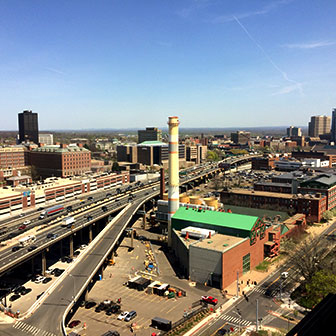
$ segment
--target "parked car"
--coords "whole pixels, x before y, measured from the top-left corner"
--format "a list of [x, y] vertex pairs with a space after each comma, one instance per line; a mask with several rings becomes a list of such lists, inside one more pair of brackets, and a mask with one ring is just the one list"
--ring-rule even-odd
[[96, 307], [96, 302], [92, 301], [90, 301], [85, 304], [85, 309], [89, 309], [94, 307], [95, 305]]
[[64, 269], [61, 269], [57, 268], [53, 270], [52, 273], [56, 277], [60, 276], [64, 271]]
[[134, 311], [129, 312], [127, 316], [126, 316], [124, 320], [127, 322], [135, 318], [137, 315], [136, 311], [132, 310]]
[[120, 333], [116, 331], [108, 331], [103, 334], [100, 336], [120, 336]]
[[202, 301], [209, 304], [216, 305], [218, 303], [218, 299], [215, 298], [211, 296], [202, 296], [201, 298], [201, 302]]
[[16, 300], [20, 298], [21, 296], [19, 294], [15, 294], [13, 295], [9, 298], [9, 302], [10, 300], [11, 302]]
[[81, 251], [77, 250], [73, 253], [74, 257], [76, 257], [81, 253], [79, 252]]
[[21, 291], [21, 295], [25, 295], [31, 292], [33, 290], [30, 288], [25, 288], [25, 289]]
[[47, 277], [41, 282], [45, 284], [51, 281], [53, 279], [51, 277]]
[[37, 276], [35, 280], [33, 281], [36, 283], [40, 283], [46, 278], [43, 276]]
[[122, 320], [126, 318], [125, 317], [130, 313], [127, 311], [123, 311], [125, 312], [121, 312], [117, 318], [118, 320]]
[[21, 294], [21, 293], [25, 288], [25, 286], [21, 286], [17, 287], [14, 291], [14, 294]]
[[105, 304], [104, 303], [100, 303], [95, 309], [95, 312], [99, 313], [100, 312], [105, 309]]
[[81, 322], [80, 320], [75, 320], [71, 322], [68, 324], [68, 326], [69, 328], [73, 328], [79, 325]]
[[[110, 303], [109, 304], [105, 304], [106, 307], [107, 307], [106, 314], [108, 315], [112, 315], [114, 313], [120, 312], [120, 305], [118, 304], [112, 304], [114, 303], [110, 301]], [[105, 303], [105, 301], [103, 302]]]

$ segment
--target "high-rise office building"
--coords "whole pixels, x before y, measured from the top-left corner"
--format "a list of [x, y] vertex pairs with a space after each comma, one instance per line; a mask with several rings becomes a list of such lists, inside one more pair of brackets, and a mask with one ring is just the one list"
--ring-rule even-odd
[[331, 117], [325, 116], [312, 116], [310, 121], [308, 125], [308, 135], [311, 137], [319, 137], [320, 135], [324, 135], [330, 133], [331, 127]]
[[336, 140], [336, 108], [334, 108], [332, 112], [332, 119], [331, 136], [331, 140], [335, 142]]
[[147, 127], [146, 130], [138, 130], [138, 143], [140, 144], [145, 141], [162, 141], [162, 131], [159, 129], [155, 127]]
[[287, 127], [287, 136], [290, 137], [294, 137], [292, 136], [297, 137], [302, 136], [302, 132], [301, 128], [292, 126], [291, 125], [288, 129]]
[[39, 141], [38, 134], [38, 114], [31, 111], [26, 110], [21, 113], [18, 114], [19, 134], [19, 143], [26, 142], [26, 141], [33, 142], [37, 145]]

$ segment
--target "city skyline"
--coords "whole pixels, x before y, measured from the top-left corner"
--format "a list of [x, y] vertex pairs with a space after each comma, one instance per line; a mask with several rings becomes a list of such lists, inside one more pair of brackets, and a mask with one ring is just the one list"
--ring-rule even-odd
[[2, 121], [0, 130], [17, 130], [17, 114], [27, 109], [39, 114], [40, 129], [135, 129], [150, 125], [165, 127], [166, 115], [179, 115], [182, 128], [208, 127], [212, 128], [268, 126], [307, 125], [312, 115], [330, 115], [335, 105], [332, 93], [336, 88], [334, 80], [336, 43], [333, 24], [336, 5], [333, 1], [325, 1], [322, 5], [313, 1], [294, 0], [248, 1], [187, 0], [183, 1], [136, 3], [129, 1], [104, 1], [94, 4], [87, 1], [60, 2], [38, 1], [34, 4], [17, 1], [0, 4], [3, 30], [0, 37], [3, 52], [0, 82], [2, 107], [1, 112]]

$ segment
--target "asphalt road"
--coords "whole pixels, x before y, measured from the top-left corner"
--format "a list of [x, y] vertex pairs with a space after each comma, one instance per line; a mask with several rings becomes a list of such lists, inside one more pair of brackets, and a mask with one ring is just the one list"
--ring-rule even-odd
[[120, 233], [124, 229], [131, 218], [133, 213], [150, 195], [146, 195], [144, 191], [141, 196], [130, 205], [126, 211], [99, 240], [81, 262], [76, 265], [70, 273], [54, 290], [45, 300], [32, 316], [23, 321], [19, 321], [14, 324], [0, 325], [0, 335], [27, 335], [27, 334], [47, 336], [57, 336], [62, 334], [61, 329], [61, 323], [63, 315], [69, 305], [73, 302], [74, 293], [77, 293], [84, 285], [88, 278], [92, 276], [92, 273], [99, 263], [103, 262], [105, 253], [107, 253], [116, 242]]
[[[221, 315], [199, 330], [194, 336], [204, 336], [215, 335], [216, 331], [221, 328], [229, 329], [230, 327], [234, 329], [239, 329], [239, 327], [247, 327], [251, 325], [256, 325], [256, 321], [257, 299], [258, 301], [258, 318], [262, 325], [273, 326], [271, 327], [287, 329], [293, 326], [294, 324], [284, 319], [280, 319], [269, 312], [278, 313], [281, 315], [287, 311], [287, 310], [278, 306], [273, 300], [275, 296], [279, 294], [280, 287], [285, 289], [281, 290], [284, 292], [287, 285], [290, 289], [292, 285], [290, 278], [283, 280], [281, 277], [281, 273], [286, 271], [293, 272], [291, 265], [291, 261], [289, 260], [274, 273], [259, 284], [251, 291], [247, 293], [248, 301], [242, 296], [231, 306], [221, 314]], [[324, 231], [323, 235], [325, 236], [336, 231], [336, 221]]]

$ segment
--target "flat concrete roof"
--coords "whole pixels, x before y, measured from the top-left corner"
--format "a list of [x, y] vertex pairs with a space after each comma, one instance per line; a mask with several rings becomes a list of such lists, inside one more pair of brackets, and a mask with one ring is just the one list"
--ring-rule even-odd
[[180, 238], [185, 244], [188, 248], [191, 245], [212, 250], [218, 251], [223, 253], [235, 246], [241, 244], [241, 243], [250, 238], [242, 238], [233, 236], [225, 235], [217, 233], [210, 238], [208, 238], [201, 240], [194, 239], [188, 238], [186, 241], [185, 237], [181, 237], [181, 231], [176, 231]]

